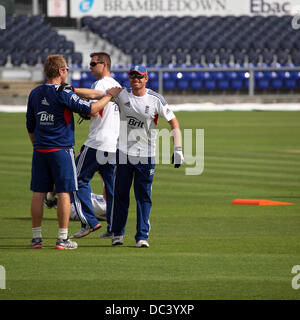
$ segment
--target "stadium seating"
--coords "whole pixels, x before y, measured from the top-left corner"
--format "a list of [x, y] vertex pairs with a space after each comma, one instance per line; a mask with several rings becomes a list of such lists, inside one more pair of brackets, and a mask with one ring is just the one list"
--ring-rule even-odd
[[[300, 34], [298, 30], [293, 30], [291, 26], [291, 16], [221, 16], [217, 16], [149, 17], [145, 16], [139, 17], [102, 16], [96, 17], [88, 16], [81, 18], [81, 25], [87, 32], [91, 32], [120, 49], [125, 55], [129, 55], [133, 64], [145, 64], [148, 68], [175, 67], [183, 68], [181, 72], [163, 72], [163, 84], [165, 90], [176, 90], [180, 91], [193, 90], [221, 91], [232, 90], [247, 90], [249, 86], [249, 74], [237, 70], [242, 67], [263, 67], [300, 66]], [[0, 66], [6, 66], [10, 65], [17, 67], [23, 64], [30, 66], [44, 63], [46, 58], [49, 54], [58, 53], [63, 54], [71, 65], [72, 69], [81, 68], [83, 59], [81, 52], [75, 52], [74, 41], [69, 41], [43, 20], [42, 16], [15, 15], [6, 17], [7, 30], [0, 30]], [[289, 90], [300, 89], [300, 79], [298, 72], [263, 71], [255, 73], [255, 88], [261, 90]], [[153, 72], [149, 78], [148, 87], [158, 90], [158, 72]], [[115, 72], [115, 77], [124, 86], [129, 86], [127, 73]], [[93, 79], [83, 73], [81, 80], [76, 79], [80, 85], [89, 86]], [[191, 67], [211, 69], [211, 72], [191, 72], [187, 70]], [[221, 72], [213, 72], [216, 67], [226, 68]], [[229, 67], [235, 67], [236, 71], [225, 71]]]
[[[250, 63], [254, 65], [261, 63], [271, 64], [276, 60], [281, 66], [291, 62], [299, 66], [299, 55], [291, 54], [293, 49], [299, 46], [300, 35], [291, 28], [291, 17], [264, 16], [257, 16], [253, 17], [247, 16], [236, 17], [232, 16], [193, 17], [189, 16], [179, 17], [142, 17], [134, 19], [133, 24], [133, 17], [85, 17], [81, 21], [83, 27], [113, 43], [118, 43], [118, 47], [125, 53], [133, 56], [135, 62], [143, 60], [137, 53], [146, 56], [147, 65], [153, 65], [153, 58], [148, 54], [154, 52], [159, 53], [163, 66], [171, 63], [173, 57], [175, 57], [175, 63], [180, 64], [190, 61], [191, 65], [197, 65], [203, 62], [204, 66], [211, 64], [225, 64], [236, 63], [246, 66]], [[139, 28], [144, 25], [148, 28]], [[117, 36], [118, 41], [114, 40]]]
[[[57, 31], [49, 25], [44, 22], [44, 18], [41, 16], [14, 15], [6, 17], [6, 24], [7, 28], [4, 30], [0, 30], [0, 49], [1, 57], [0, 62], [3, 67], [10, 61], [13, 66], [19, 66], [24, 63], [30, 66], [33, 66], [40, 63], [44, 63], [46, 57], [50, 54], [59, 53], [67, 56], [71, 55], [75, 52], [74, 47], [74, 42], [66, 40], [65, 36], [59, 35]], [[76, 66], [81, 66], [82, 62], [82, 54], [77, 52], [76, 57]], [[71, 58], [71, 63], [74, 61]]]

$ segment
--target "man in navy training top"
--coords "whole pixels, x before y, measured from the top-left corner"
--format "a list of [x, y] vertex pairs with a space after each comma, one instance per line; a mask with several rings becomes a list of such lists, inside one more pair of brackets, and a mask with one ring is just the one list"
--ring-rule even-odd
[[[31, 177], [31, 189], [33, 193], [31, 204], [32, 228], [33, 237], [31, 244], [31, 248], [36, 249], [42, 248], [42, 228], [43, 204], [46, 193], [52, 191], [55, 184], [58, 198], [57, 211], [59, 229], [58, 236], [55, 249], [77, 249], [77, 243], [69, 239], [68, 234], [68, 227], [70, 212], [70, 192], [77, 190], [77, 179], [73, 148], [74, 142], [74, 123], [73, 112], [94, 116], [111, 100], [114, 91], [104, 96], [98, 101], [91, 103], [81, 99], [72, 90], [62, 89], [61, 84], [65, 83], [68, 73], [68, 68], [65, 59], [60, 55], [52, 55], [47, 58], [44, 67], [44, 71], [48, 81], [44, 84], [32, 90], [29, 96], [26, 117], [26, 125], [30, 139], [33, 145], [33, 151]], [[100, 223], [97, 228], [101, 227]]]

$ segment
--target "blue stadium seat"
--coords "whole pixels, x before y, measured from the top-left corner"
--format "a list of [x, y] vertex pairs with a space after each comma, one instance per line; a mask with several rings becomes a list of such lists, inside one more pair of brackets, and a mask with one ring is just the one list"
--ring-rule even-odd
[[289, 71], [283, 71], [279, 72], [279, 77], [283, 80], [285, 88], [289, 89], [289, 90], [298, 88], [297, 87], [297, 82], [293, 75], [293, 73]]
[[27, 52], [25, 55], [25, 63], [29, 65], [29, 66], [33, 66], [37, 64], [38, 64], [38, 54], [33, 52]]
[[79, 88], [80, 87], [81, 81], [80, 80], [76, 80], [72, 79], [71, 81], [71, 85], [75, 88]]
[[158, 90], [159, 88], [159, 82], [158, 73], [156, 72], [150, 72], [148, 73], [149, 81], [148, 79], [149, 84], [148, 87], [154, 90]]
[[204, 54], [205, 60], [206, 65], [213, 64], [217, 63], [216, 62], [216, 55], [213, 53], [209, 51]]
[[221, 90], [228, 90], [229, 88], [229, 81], [226, 77], [226, 76], [225, 72], [213, 72], [213, 78], [216, 80], [217, 84], [217, 88]]
[[5, 66], [8, 60], [7, 53], [3, 52], [0, 51], [0, 66]]
[[215, 90], [216, 88], [216, 81], [213, 77], [212, 72], [204, 72], [203, 74], [203, 78], [204, 88], [207, 90]]
[[279, 46], [279, 42], [278, 40], [273, 38], [270, 38], [266, 40], [266, 48], [269, 49], [269, 50], [274, 52], [278, 50]]
[[163, 86], [164, 90], [174, 90], [176, 85], [176, 81], [175, 81], [173, 76], [172, 73], [173, 72], [163, 72]]
[[82, 53], [78, 52], [73, 52], [71, 55], [71, 59], [72, 67], [79, 67], [79, 69], [82, 65], [83, 57], [82, 58]]
[[23, 54], [21, 54], [17, 52], [13, 52], [11, 55], [11, 62], [13, 66], [20, 66], [23, 62]]
[[224, 52], [220, 52], [219, 55], [219, 63], [221, 64], [228, 65], [230, 61], [230, 54], [228, 52], [222, 51]]
[[291, 54], [291, 59], [294, 64], [294, 65], [299, 66], [300, 64], [300, 53], [297, 49], [297, 51], [293, 51]]
[[74, 42], [72, 41], [67, 41], [63, 42], [63, 48], [65, 53], [72, 54], [74, 51]]
[[129, 87], [128, 73], [126, 72], [115, 72], [116, 77], [115, 79], [124, 87]]
[[194, 51], [190, 53], [190, 61], [192, 65], [197, 65], [201, 63], [201, 53], [197, 52], [198, 51]]
[[268, 78], [267, 79], [267, 74], [265, 72], [259, 71], [260, 72], [255, 72], [255, 84], [256, 88], [263, 90], [268, 89], [270, 84], [270, 82]]
[[152, 52], [152, 51], [148, 53], [146, 53], [146, 57], [147, 65], [149, 66], [156, 65], [158, 61], [158, 57], [156, 52]]
[[251, 45], [251, 49], [252, 48], [257, 52], [262, 52], [264, 50], [265, 46], [265, 41], [260, 39], [257, 39], [253, 41]]
[[142, 64], [143, 62], [143, 54], [140, 52], [133, 52], [131, 56], [132, 60], [132, 64], [134, 65], [138, 64]]
[[196, 90], [200, 90], [202, 87], [202, 79], [201, 72], [186, 72], [186, 75], [189, 81], [190, 87], [191, 89]]
[[281, 65], [286, 65], [288, 62], [288, 53], [285, 51], [278, 51], [277, 53], [276, 51], [277, 58], [277, 62]]
[[279, 73], [275, 71], [271, 71], [273, 72], [266, 72], [266, 74], [270, 80], [270, 85], [272, 89], [282, 89], [283, 87], [283, 78], [282, 80], [279, 76]]
[[184, 52], [183, 52], [179, 51], [181, 52], [176, 52], [175, 56], [176, 58], [176, 64], [185, 64], [187, 61], [187, 54]]
[[270, 51], [266, 51], [262, 53], [262, 62], [267, 64], [269, 65], [273, 63], [274, 61], [274, 56], [273, 52]]
[[254, 64], [254, 65], [258, 64], [259, 60], [259, 55], [258, 53], [254, 51], [250, 51], [248, 54], [248, 63]]
[[293, 43], [290, 41], [291, 40], [286, 38], [282, 40], [279, 44], [280, 49], [289, 51], [290, 50], [293, 48]]
[[16, 44], [12, 41], [4, 41], [1, 45], [1, 49], [6, 52], [10, 53], [14, 51], [15, 45]]
[[245, 53], [244, 53], [240, 51], [235, 51], [233, 54], [234, 59], [234, 63], [239, 65], [243, 66], [245, 62]]
[[34, 40], [31, 46], [31, 50], [35, 51], [36, 53], [40, 53], [44, 52], [45, 48], [46, 50], [47, 44], [46, 45], [45, 41], [41, 41], [40, 39], [36, 39], [35, 42]]
[[161, 53], [161, 61], [162, 65], [167, 65], [172, 63], [172, 54], [170, 52], [166, 51], [165, 51]]
[[91, 86], [96, 80], [97, 79], [93, 77], [90, 72], [81, 72], [80, 85], [80, 87], [85, 88], [91, 88]]
[[178, 72], [176, 75], [177, 80], [176, 81], [176, 85], [179, 90], [187, 90], [189, 87], [189, 78], [186, 72]]

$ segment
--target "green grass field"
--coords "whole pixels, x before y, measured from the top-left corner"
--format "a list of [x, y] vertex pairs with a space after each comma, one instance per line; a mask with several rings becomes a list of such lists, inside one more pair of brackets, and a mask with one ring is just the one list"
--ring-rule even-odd
[[[177, 116], [183, 128], [205, 128], [205, 170], [200, 176], [186, 176], [184, 167], [175, 170], [172, 165], [157, 165], [153, 184], [150, 243], [150, 249], [136, 249], [134, 239], [136, 218], [133, 192], [124, 246], [112, 248], [110, 240], [100, 240], [99, 235], [106, 227], [78, 241], [79, 249], [72, 251], [53, 250], [57, 235], [57, 223], [55, 210], [45, 209], [43, 224], [44, 249], [40, 250], [30, 250], [31, 230], [30, 208], [31, 192], [29, 188], [32, 150], [25, 127], [25, 114], [0, 114], [0, 264], [6, 268], [6, 290], [0, 290], [0, 299], [99, 299], [103, 300], [210, 299], [300, 299], [300, 291], [292, 288], [292, 267], [300, 263], [300, 112], [179, 112]], [[237, 198], [267, 199], [295, 203], [291, 206], [248, 206], [232, 205], [232, 201]], [[75, 151], [78, 152], [88, 133], [88, 123], [77, 126]], [[95, 192], [102, 193], [99, 178], [95, 177], [91, 183]], [[69, 230], [72, 235], [81, 225], [77, 222], [70, 222]], [[160, 127], [168, 127], [161, 119]]]

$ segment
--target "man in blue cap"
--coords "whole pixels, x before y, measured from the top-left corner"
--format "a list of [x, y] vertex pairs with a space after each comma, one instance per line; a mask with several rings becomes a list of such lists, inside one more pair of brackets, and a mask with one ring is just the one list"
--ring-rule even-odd
[[[155, 146], [157, 135], [156, 127], [159, 115], [167, 121], [168, 121], [172, 130], [174, 145], [174, 153], [173, 157], [176, 169], [184, 162], [181, 143], [181, 134], [179, 124], [174, 114], [170, 109], [164, 98], [159, 94], [145, 87], [148, 80], [147, 70], [145, 66], [141, 65], [135, 65], [130, 68], [129, 77], [130, 88], [119, 89], [119, 94], [113, 99], [119, 105], [121, 123], [117, 154], [117, 164], [114, 175], [114, 195], [111, 214], [111, 219], [112, 245], [122, 245], [125, 231], [125, 227], [128, 215], [130, 190], [133, 180], [134, 182], [134, 189], [137, 206], [137, 228], [135, 238], [137, 247], [149, 247], [148, 239], [150, 228], [149, 219], [150, 211], [152, 206], [151, 193], [155, 164]], [[108, 95], [111, 92], [107, 90]]]

